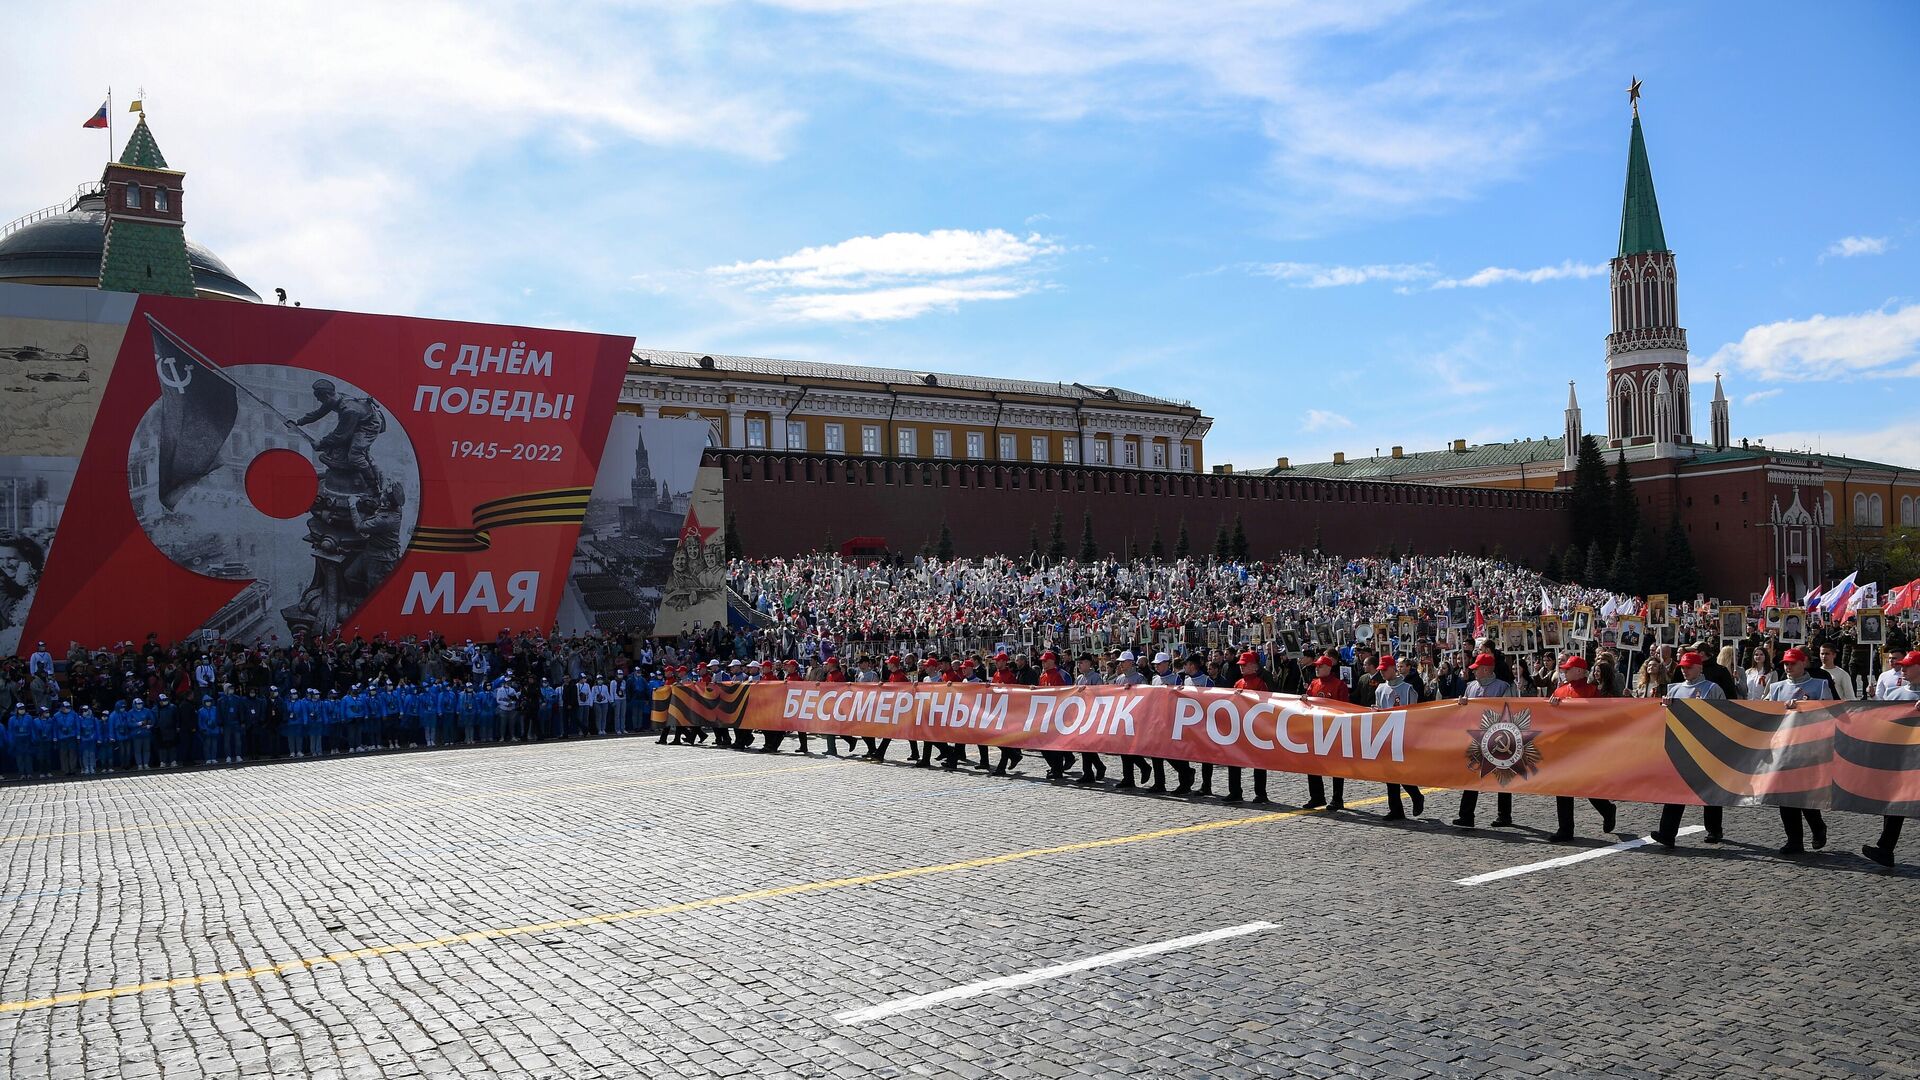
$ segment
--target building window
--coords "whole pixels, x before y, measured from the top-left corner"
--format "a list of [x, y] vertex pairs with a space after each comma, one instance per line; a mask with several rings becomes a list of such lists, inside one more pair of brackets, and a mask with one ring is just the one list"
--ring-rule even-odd
[[917, 431], [909, 428], [896, 430], [897, 454], [902, 457], [917, 457]]
[[1832, 526], [1835, 522], [1834, 513], [1834, 505], [1831, 493], [1827, 492], [1822, 494], [1822, 513], [1823, 523], [1828, 526]]
[[1107, 439], [1102, 438], [1091, 441], [1091, 463], [1097, 465], [1106, 465], [1109, 460], [1109, 448]]
[[156, 188], [153, 197], [153, 207], [156, 211], [165, 212], [169, 210], [169, 205], [168, 194], [165, 188]]
[[1047, 438], [1043, 436], [1035, 436], [1030, 438], [1030, 460], [1037, 462], [1045, 462], [1049, 459]]
[[1180, 448], [1179, 457], [1180, 470], [1190, 472], [1193, 468], [1193, 454], [1191, 446], [1183, 444]]
[[1864, 493], [1858, 493], [1854, 496], [1853, 505], [1853, 524], [1857, 527], [1869, 525], [1868, 506], [1868, 499]]
[[1077, 463], [1079, 455], [1079, 449], [1077, 437], [1069, 437], [1063, 440], [1062, 452], [1062, 461], [1066, 463]]
[[1155, 441], [1151, 446], [1151, 455], [1150, 459], [1151, 467], [1155, 469], [1164, 469], [1166, 465], [1166, 448], [1164, 444]]
[[940, 458], [950, 458], [952, 454], [951, 433], [944, 430], [936, 430], [933, 434], [933, 455]]
[[1874, 527], [1884, 527], [1884, 509], [1882, 499], [1877, 493], [1869, 497], [1868, 508], [1869, 524]]
[[1122, 466], [1133, 467], [1138, 465], [1138, 449], [1137, 444], [1133, 439], [1122, 440]]
[[1911, 526], [1916, 524], [1915, 515], [1915, 503], [1913, 497], [1901, 497], [1900, 524], [1904, 526]]
[[835, 422], [824, 425], [825, 448], [827, 452], [839, 454], [845, 452], [844, 426]]
[[746, 437], [746, 448], [763, 449], [767, 447], [767, 423], [764, 419], [754, 418], [748, 418], [745, 423]]
[[984, 460], [984, 434], [980, 432], [967, 432], [966, 437], [966, 450], [968, 458], [974, 460]]
[[1002, 434], [998, 439], [998, 459], [1004, 461], [1017, 460], [1015, 436]]
[[805, 423], [800, 421], [786, 421], [786, 444], [788, 450], [805, 450], [807, 440]]
[[864, 455], [877, 455], [881, 453], [881, 427], [873, 425], [863, 425], [861, 429], [861, 450]]
[[137, 209], [142, 207], [141, 190], [139, 184], [129, 183], [125, 190], [125, 206], [130, 209]]

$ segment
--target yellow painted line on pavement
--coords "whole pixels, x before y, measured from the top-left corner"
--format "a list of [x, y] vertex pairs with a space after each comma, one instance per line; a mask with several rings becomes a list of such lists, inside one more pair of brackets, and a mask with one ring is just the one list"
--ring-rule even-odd
[[[1323, 814], [1324, 810], [1297, 809], [1203, 822], [1126, 835], [1005, 853], [985, 857], [772, 887], [685, 902], [528, 924], [481, 929], [431, 938], [339, 951], [247, 968], [89, 990], [61, 993], [39, 998], [0, 1003], [0, 1014], [25, 1011], [83, 1002], [289, 975], [295, 972], [397, 954], [618, 923], [906, 879], [993, 867], [1047, 856], [1082, 852]], [[1386, 802], [1385, 796], [1347, 802], [1349, 808]]]
[[406, 800], [366, 803], [242, 815], [234, 815], [67, 831], [0, 836], [0, 843], [14, 843], [61, 838], [155, 831], [218, 824], [286, 820], [374, 810], [428, 808], [505, 798], [517, 798], [589, 791], [614, 790], [712, 780], [732, 779], [810, 771], [836, 767], [832, 762], [781, 768], [715, 773], [682, 774], [671, 777], [534, 788], [512, 789], [424, 800]]

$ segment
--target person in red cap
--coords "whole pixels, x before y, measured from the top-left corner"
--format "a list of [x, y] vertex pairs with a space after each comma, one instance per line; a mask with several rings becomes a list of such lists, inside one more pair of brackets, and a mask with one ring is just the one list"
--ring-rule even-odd
[[[1908, 652], [1896, 662], [1895, 667], [1903, 676], [1902, 681], [1882, 693], [1880, 700], [1913, 702], [1920, 709], [1920, 650]], [[1883, 866], [1890, 867], [1894, 864], [1894, 851], [1901, 833], [1904, 817], [1889, 815], [1883, 818], [1883, 829], [1878, 843], [1862, 846], [1862, 855]]]
[[[1691, 650], [1678, 657], [1676, 664], [1682, 675], [1682, 681], [1669, 684], [1665, 694], [1668, 699], [1728, 700], [1724, 688], [1706, 677], [1707, 658], [1702, 652]], [[1650, 835], [1665, 848], [1674, 848], [1685, 807], [1677, 804], [1666, 804], [1663, 808], [1659, 825]], [[1722, 843], [1723, 809], [1718, 806], [1704, 806], [1703, 813], [1707, 843]]]
[[[1788, 678], [1773, 682], [1769, 687], [1767, 699], [1779, 702], [1822, 701], [1836, 699], [1831, 684], [1824, 679], [1814, 678], [1808, 672], [1808, 655], [1803, 648], [1793, 647], [1786, 650], [1781, 657]], [[1815, 849], [1824, 848], [1827, 836], [1823, 815], [1817, 810], [1783, 806], [1779, 809], [1786, 840], [1780, 851], [1784, 856], [1804, 853], [1803, 822]]]
[[[1306, 696], [1328, 698], [1339, 701], [1351, 701], [1348, 684], [1336, 674], [1339, 662], [1335, 656], [1326, 653], [1313, 662], [1314, 675], [1306, 689]], [[1331, 802], [1327, 801], [1323, 776], [1309, 774], [1307, 778], [1310, 799], [1303, 805], [1305, 809], [1327, 808], [1330, 812], [1344, 810], [1344, 778], [1333, 777], [1333, 797]]]
[[[822, 680], [829, 683], [845, 683], [849, 681], [838, 657], [828, 656], [824, 663], [825, 673]], [[856, 739], [849, 735], [840, 735], [829, 733], [824, 736], [826, 740], [827, 755], [839, 757], [838, 743], [842, 738], [846, 741], [848, 755], [852, 754], [857, 745]]]
[[[1260, 657], [1256, 651], [1249, 649], [1240, 653], [1237, 658], [1240, 677], [1234, 684], [1234, 689], [1271, 693], [1273, 680], [1260, 664]], [[1254, 804], [1265, 804], [1269, 802], [1267, 787], [1268, 770], [1263, 769], [1253, 769]], [[1240, 767], [1228, 767], [1228, 791], [1224, 801], [1233, 802], [1243, 801]]]
[[[1599, 688], [1589, 677], [1589, 666], [1584, 657], [1576, 654], [1567, 656], [1558, 666], [1558, 683], [1550, 696], [1555, 701], [1592, 699], [1602, 696]], [[1566, 842], [1572, 840], [1574, 829], [1574, 798], [1565, 796], [1556, 796], [1557, 829], [1549, 838], [1554, 842]], [[1603, 833], [1614, 832], [1617, 807], [1609, 800], [1591, 799], [1590, 803], [1601, 815]]]
[[[1466, 685], [1462, 701], [1514, 697], [1515, 693], [1511, 683], [1498, 677], [1496, 671], [1498, 660], [1492, 652], [1482, 652], [1475, 657], [1471, 668], [1473, 677]], [[1479, 795], [1477, 790], [1468, 789], [1461, 792], [1458, 816], [1451, 822], [1456, 827], [1473, 828]], [[1512, 794], [1503, 791], [1498, 793], [1496, 819], [1491, 823], [1491, 827], [1512, 827]]]
[[[1373, 704], [1377, 710], [1396, 710], [1405, 709], [1419, 702], [1420, 696], [1416, 688], [1406, 679], [1407, 667], [1403, 660], [1397, 661], [1391, 654], [1383, 654], [1378, 665], [1379, 681], [1374, 691]], [[1390, 810], [1384, 816], [1386, 820], [1403, 820], [1407, 817], [1402, 808], [1402, 784], [1388, 783], [1386, 787]], [[1414, 817], [1420, 817], [1424, 810], [1424, 797], [1419, 788], [1411, 784], [1403, 786], [1412, 803]]]
[[[1041, 669], [1037, 677], [1037, 685], [1045, 687], [1073, 686], [1073, 680], [1061, 666], [1057, 652], [1049, 650], [1041, 654]], [[1047, 765], [1049, 780], [1065, 782], [1067, 769], [1071, 767], [1073, 755], [1067, 751], [1043, 750], [1042, 756]], [[1018, 682], [1005, 653], [998, 653], [995, 659], [1000, 666], [996, 669], [994, 680], [998, 682], [1004, 681], [1011, 684]], [[1020, 761], [1021, 753], [1018, 749], [1005, 749], [995, 775], [1002, 775]]]

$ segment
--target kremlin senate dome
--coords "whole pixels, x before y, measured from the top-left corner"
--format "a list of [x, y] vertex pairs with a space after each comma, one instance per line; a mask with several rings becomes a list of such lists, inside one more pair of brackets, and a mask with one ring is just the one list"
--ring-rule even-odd
[[170, 167], [153, 136], [143, 110], [118, 159], [108, 163], [99, 183], [81, 185], [72, 200], [26, 215], [0, 229], [0, 283], [81, 286], [113, 291], [260, 302], [259, 294], [239, 280], [220, 258], [184, 237], [184, 172]]
[[[106, 193], [99, 183], [85, 184], [63, 210], [56, 206], [25, 217], [0, 233], [0, 282], [95, 287], [99, 284], [106, 229]], [[197, 297], [260, 302], [260, 296], [244, 282], [214, 253], [189, 239], [184, 243]]]

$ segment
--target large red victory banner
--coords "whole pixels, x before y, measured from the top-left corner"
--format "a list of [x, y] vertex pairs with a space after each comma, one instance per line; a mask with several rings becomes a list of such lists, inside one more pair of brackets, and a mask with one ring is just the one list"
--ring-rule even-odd
[[676, 722], [738, 728], [1144, 756], [1433, 787], [1700, 805], [1777, 805], [1920, 817], [1920, 710], [1908, 703], [1828, 703], [1823, 705], [1630, 699], [1571, 701], [1523, 698], [1431, 703], [1393, 711], [1372, 711], [1325, 700], [1245, 691], [1105, 687], [1037, 689], [945, 684], [902, 686], [779, 682], [730, 687], [677, 686], [668, 713]]
[[136, 302], [85, 442], [20, 642], [99, 644], [157, 634], [167, 642], [194, 634], [263, 643], [305, 635], [439, 632], [456, 638], [552, 624], [615, 406], [632, 339], [579, 333], [146, 296]]

